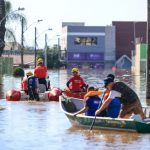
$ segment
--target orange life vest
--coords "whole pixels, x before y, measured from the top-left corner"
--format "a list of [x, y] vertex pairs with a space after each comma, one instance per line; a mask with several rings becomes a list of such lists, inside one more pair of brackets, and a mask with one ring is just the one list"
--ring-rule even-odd
[[89, 93], [88, 91], [84, 97], [84, 99], [85, 101], [87, 97], [92, 96], [98, 96], [102, 94], [104, 92], [100, 91], [89, 91]]
[[27, 89], [28, 91], [28, 87], [27, 83], [28, 85], [27, 81], [28, 83], [27, 78], [25, 78], [22, 80], [21, 87], [22, 85], [22, 90], [26, 91]]

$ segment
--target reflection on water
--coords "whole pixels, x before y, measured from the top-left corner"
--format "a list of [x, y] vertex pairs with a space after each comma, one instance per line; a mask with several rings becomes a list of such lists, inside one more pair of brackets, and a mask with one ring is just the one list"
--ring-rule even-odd
[[[110, 147], [113, 149], [116, 148], [117, 150], [118, 146], [120, 150], [122, 148], [125, 146], [131, 145], [129, 144], [136, 142], [134, 141], [140, 140], [140, 134], [136, 133], [132, 133], [132, 134], [128, 132], [119, 131], [105, 130], [97, 130], [95, 129], [91, 131], [90, 129], [86, 129], [81, 127], [72, 127], [68, 129], [69, 134], [78, 134], [88, 141], [92, 149], [93, 144], [97, 147], [97, 149], [103, 148]], [[92, 144], [90, 144], [91, 142]], [[143, 146], [142, 144], [141, 146]], [[89, 148], [89, 145], [88, 146]]]
[[2, 75], [0, 73], [0, 100], [2, 97], [2, 84], [3, 86], [2, 79]]
[[[72, 126], [67, 118], [61, 111], [58, 102], [6, 102], [5, 99], [0, 101], [0, 106], [7, 108], [4, 110], [0, 110], [0, 145], [2, 150], [50, 150], [48, 149], [60, 150], [67, 149], [65, 150], [76, 149], [80, 150], [89, 149], [145, 149], [150, 149], [150, 138], [149, 134], [142, 134], [126, 132], [106, 130], [98, 130], [94, 129], [91, 131], [87, 128], [72, 127]], [[146, 105], [145, 94], [145, 75], [143, 74], [140, 76], [133, 76], [128, 72], [118, 72], [116, 75], [117, 80], [123, 80], [128, 84], [134, 89], [135, 89], [139, 96], [143, 105]], [[106, 75], [110, 71], [92, 70], [81, 70], [81, 74], [85, 79], [89, 85], [93, 85], [102, 88], [103, 84], [102, 80]], [[52, 86], [59, 87], [64, 90], [65, 84], [67, 80], [70, 76], [70, 70], [67, 75], [67, 70], [53, 71], [49, 71], [50, 78]], [[10, 76], [3, 75], [0, 81], [4, 84], [0, 86], [1, 90], [1, 94], [4, 98], [5, 93], [10, 89], [16, 88], [20, 89], [20, 78], [14, 78]]]

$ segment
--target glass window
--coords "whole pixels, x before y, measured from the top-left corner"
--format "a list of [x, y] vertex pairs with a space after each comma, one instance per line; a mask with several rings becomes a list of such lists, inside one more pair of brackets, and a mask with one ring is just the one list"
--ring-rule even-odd
[[88, 46], [97, 45], [97, 37], [75, 37], [74, 42], [75, 45], [81, 45]]

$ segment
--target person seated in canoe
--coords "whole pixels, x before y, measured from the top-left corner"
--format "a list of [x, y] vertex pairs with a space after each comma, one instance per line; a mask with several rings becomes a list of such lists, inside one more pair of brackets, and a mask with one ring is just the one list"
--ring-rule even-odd
[[125, 118], [127, 114], [128, 115], [135, 114], [139, 114], [143, 120], [145, 117], [145, 115], [142, 109], [142, 107], [139, 99], [136, 93], [128, 86], [125, 83], [121, 82], [114, 82], [114, 80], [110, 78], [106, 78], [104, 81], [104, 84], [105, 88], [109, 90], [110, 92], [108, 97], [104, 102], [100, 108], [96, 111], [95, 115], [97, 115], [107, 108], [108, 106], [114, 98], [119, 98], [122, 105], [122, 108], [119, 114], [120, 119], [121, 118]]
[[39, 101], [38, 88], [38, 83], [39, 85], [38, 80], [38, 78], [37, 78], [33, 75], [31, 71], [27, 73], [27, 78], [28, 76], [27, 80], [27, 84], [29, 99], [31, 100], [35, 100]]
[[73, 75], [68, 81], [66, 84], [67, 87], [69, 88], [71, 92], [86, 92], [87, 88], [87, 86], [84, 81], [82, 77], [80, 76], [78, 68], [73, 68], [72, 71]]
[[46, 78], [47, 76], [47, 67], [44, 66], [44, 63], [42, 58], [39, 58], [37, 61], [37, 66], [34, 70], [34, 74], [36, 78], [37, 77], [39, 81], [39, 84], [44, 84], [47, 92], [47, 90], [48, 90]]
[[[114, 98], [108, 106], [105, 111], [105, 115], [102, 115], [106, 117], [117, 118], [119, 114], [121, 107], [121, 103], [119, 98]], [[100, 96], [103, 92], [104, 91], [100, 91], [96, 90], [97, 91], [89, 91], [84, 97], [84, 99], [85, 101], [88, 96], [92, 96], [97, 95], [97, 92]], [[104, 92], [103, 98], [104, 102], [108, 97], [110, 92], [107, 88]], [[108, 74], [107, 77], [110, 77], [113, 81], [115, 77], [113, 74], [112, 74]]]
[[[102, 99], [98, 96], [102, 94], [103, 93], [99, 91], [92, 86], [88, 88], [88, 91], [84, 98], [85, 98], [84, 104], [84, 108], [74, 114], [75, 117], [77, 114], [85, 113], [86, 116], [95, 116], [95, 112], [102, 103]], [[106, 111], [104, 111], [100, 113], [99, 116], [106, 116]]]

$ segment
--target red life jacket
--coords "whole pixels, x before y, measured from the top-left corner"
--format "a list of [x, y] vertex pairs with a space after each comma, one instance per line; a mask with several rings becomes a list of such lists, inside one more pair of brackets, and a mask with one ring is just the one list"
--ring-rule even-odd
[[34, 71], [34, 75], [38, 78], [46, 78], [47, 74], [47, 68], [44, 66], [39, 66], [37, 67], [36, 67]]

